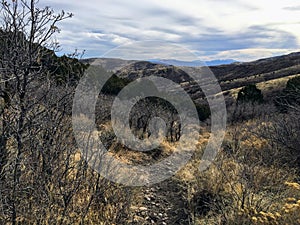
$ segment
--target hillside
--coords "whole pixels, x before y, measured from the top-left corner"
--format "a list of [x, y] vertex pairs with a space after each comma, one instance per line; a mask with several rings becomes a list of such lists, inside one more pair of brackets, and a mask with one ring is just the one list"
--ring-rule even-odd
[[[266, 101], [259, 105], [253, 104], [228, 104], [227, 125], [226, 135], [218, 154], [211, 167], [204, 171], [198, 170], [202, 155], [211, 134], [210, 120], [209, 115], [202, 121], [196, 149], [190, 161], [175, 174], [163, 182], [148, 186], [138, 187], [127, 187], [111, 182], [87, 165], [92, 165], [79, 150], [75, 142], [71, 118], [72, 112], [71, 107], [75, 86], [69, 75], [74, 74], [77, 82], [84, 67], [67, 67], [73, 59], [60, 58], [62, 64], [54, 64], [58, 76], [54, 76], [56, 82], [59, 77], [65, 82], [42, 83], [38, 80], [40, 88], [32, 87], [24, 104], [28, 110], [24, 115], [25, 123], [23, 128], [14, 133], [24, 136], [23, 144], [18, 147], [16, 136], [10, 135], [18, 126], [20, 104], [17, 97], [11, 104], [1, 108], [2, 124], [2, 142], [6, 141], [5, 151], [12, 153], [20, 149], [20, 169], [15, 172], [20, 174], [20, 180], [15, 180], [10, 165], [14, 165], [15, 159], [13, 153], [2, 159], [6, 165], [0, 173], [2, 196], [9, 196], [14, 182], [17, 184], [19, 208], [27, 207], [18, 213], [20, 220], [27, 224], [34, 220], [36, 224], [56, 224], [58, 219], [63, 224], [100, 224], [104, 221], [108, 224], [184, 224], [220, 224], [229, 225], [252, 224], [253, 220], [270, 221], [262, 224], [287, 224], [298, 225], [300, 193], [299, 178], [300, 171], [299, 162], [299, 112], [290, 111], [282, 115], [265, 95], [267, 91], [276, 94], [285, 87], [289, 79], [299, 74], [299, 54], [295, 53], [290, 55], [260, 60], [252, 62], [210, 67], [219, 80], [227, 101], [232, 100], [241, 87], [249, 83], [254, 83], [262, 90]], [[167, 132], [165, 138], [160, 146], [147, 152], [136, 151], [120, 143], [111, 125], [111, 106], [118, 91], [130, 81], [151, 75], [161, 76], [180, 84], [196, 101], [204, 97], [199, 88], [190, 78], [183, 67], [156, 64], [143, 61], [129, 61], [117, 59], [90, 59], [81, 62], [90, 63], [97, 61], [98, 65], [114, 71], [115, 76], [111, 84], [117, 91], [100, 93], [96, 107], [96, 134], [112, 156], [130, 165], [148, 165], [157, 163], [172, 155], [182, 135], [177, 111], [165, 102], [149, 99], [139, 102], [130, 111], [130, 121], [132, 133], [141, 140], [150, 136], [149, 122], [151, 118], [160, 117], [166, 122]], [[1, 210], [0, 221], [10, 222], [9, 211]], [[190, 67], [188, 71], [197, 72], [197, 68]], [[10, 205], [3, 200], [3, 208]], [[85, 117], [80, 115], [79, 120], [86, 121]], [[173, 167], [170, 162], [164, 170]], [[201, 104], [199, 115], [204, 112]], [[32, 96], [43, 96], [34, 100]], [[187, 148], [193, 145], [188, 141]], [[291, 215], [287, 209], [294, 210]], [[119, 82], [123, 77], [126, 82]], [[122, 108], [117, 109], [123, 113]]]
[[[259, 84], [262, 88], [264, 83], [270, 81], [274, 84], [274, 88], [265, 89], [267, 95], [272, 95], [272, 93], [278, 91], [276, 81], [277, 79], [279, 83], [282, 78], [300, 74], [300, 52], [297, 52], [286, 55], [262, 59], [250, 62], [238, 63], [234, 63], [225, 65], [213, 66], [209, 67], [217, 79], [228, 101], [232, 101], [232, 96], [236, 94], [236, 90], [249, 84]], [[160, 76], [171, 80], [181, 85], [195, 100], [203, 98], [204, 96], [199, 87], [189, 76], [185, 71], [192, 71], [197, 73], [198, 67], [178, 67], [170, 65], [160, 64], [144, 61], [139, 61], [115, 59], [102, 58], [100, 59], [91, 59], [83, 61], [98, 65], [99, 65], [106, 69], [114, 72], [117, 76], [131, 80], [151, 75]]]
[[[219, 81], [227, 102], [228, 118], [226, 136], [217, 158], [211, 167], [206, 172], [198, 172], [198, 166], [205, 147], [210, 135], [209, 119], [201, 124], [201, 134], [199, 138], [199, 145], [192, 160], [181, 170], [172, 177], [161, 183], [147, 187], [140, 187], [134, 196], [130, 209], [131, 219], [126, 223], [131, 224], [222, 224], [230, 225], [254, 224], [257, 219], [259, 224], [299, 224], [299, 206], [295, 203], [299, 198], [299, 167], [297, 161], [299, 157], [299, 113], [292, 111], [282, 115], [274, 105], [273, 100], [286, 86], [289, 79], [300, 75], [300, 52], [291, 54], [244, 63], [235, 63], [228, 65], [214, 66], [210, 67]], [[194, 100], [198, 100], [204, 97], [199, 87], [191, 79], [185, 71], [186, 67], [179, 67], [142, 61], [129, 62], [122, 61], [123, 68], [114, 69], [114, 75], [131, 80], [152, 75], [163, 77], [178, 83], [191, 95]], [[155, 163], [169, 156], [176, 142], [167, 136], [166, 140], [161, 147], [147, 153], [131, 151], [128, 147], [123, 147], [114, 141], [116, 137], [112, 135], [106, 143], [117, 158], [134, 165]], [[259, 104], [228, 104], [236, 102], [236, 97], [241, 88], [248, 84], [255, 84], [263, 92], [265, 102]], [[132, 125], [144, 115], [152, 117], [165, 115], [163, 110], [156, 105], [146, 104], [142, 102], [132, 109], [131, 113]], [[103, 95], [98, 103], [97, 110], [102, 117], [110, 114], [110, 107], [105, 114], [103, 105], [110, 105], [113, 100]], [[140, 125], [130, 127], [147, 135], [147, 126], [140, 121]], [[113, 133], [109, 124], [105, 123], [106, 132]], [[188, 71], [197, 72], [198, 68], [189, 67]], [[291, 207], [294, 202], [294, 211], [288, 211], [286, 207]], [[111, 59], [115, 64], [118, 60]], [[288, 185], [297, 187], [291, 189]]]
[[[256, 75], [265, 74], [275, 72], [281, 72], [280, 74], [284, 75], [281, 70], [288, 71], [291, 73], [299, 72], [300, 68], [296, 67], [300, 65], [300, 52], [296, 52], [286, 55], [279, 56], [268, 58], [260, 59], [255, 61], [249, 62], [235, 62], [228, 64], [213, 66], [209, 67], [216, 76], [220, 81], [227, 81], [235, 79], [243, 78]], [[128, 65], [138, 62], [138, 60], [126, 60], [114, 58], [91, 58], [82, 60], [82, 62], [97, 65], [101, 65], [105, 69], [115, 72], [119, 70]], [[160, 64], [163, 66], [170, 66], [174, 60], [169, 60], [167, 65], [164, 63]], [[149, 62], [149, 63], [158, 64], [158, 61]]]

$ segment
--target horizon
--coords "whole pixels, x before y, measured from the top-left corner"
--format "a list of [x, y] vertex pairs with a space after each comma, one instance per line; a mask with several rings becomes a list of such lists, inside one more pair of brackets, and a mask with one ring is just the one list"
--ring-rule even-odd
[[[206, 61], [202, 61], [200, 58], [197, 60], [182, 60], [174, 58], [161, 58], [145, 59], [139, 60], [141, 59], [132, 58], [134, 59], [129, 59], [118, 57], [101, 57], [103, 56], [97, 57], [85, 57], [81, 58], [82, 60], [97, 59], [111, 59], [122, 60], [127, 61], [125, 60], [132, 61], [146, 61], [153, 62], [157, 60], [162, 62], [165, 61], [176, 61], [185, 63], [189, 63], [198, 62], [206, 64], [207, 63], [212, 62], [212, 63], [216, 62], [216, 64], [211, 64], [214, 65], [224, 65], [236, 63], [249, 63], [261, 60], [278, 57], [283, 56], [287, 56], [291, 54], [299, 53], [300, 55], [300, 51], [295, 51], [297, 52], [290, 52], [285, 54], [277, 55], [276, 55], [269, 57], [258, 58], [253, 60], [247, 61], [238, 61], [234, 59], [215, 59]], [[230, 62], [222, 63], [217, 63], [223, 61], [228, 61]], [[212, 65], [208, 65], [206, 66], [210, 66]]]

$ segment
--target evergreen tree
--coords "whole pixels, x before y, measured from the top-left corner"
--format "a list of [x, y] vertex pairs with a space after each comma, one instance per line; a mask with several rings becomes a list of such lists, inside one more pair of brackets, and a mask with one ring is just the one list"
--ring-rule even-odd
[[262, 103], [263, 101], [263, 95], [261, 91], [253, 84], [251, 84], [244, 87], [239, 91], [237, 99], [237, 103], [246, 103], [244, 102], [251, 103]]

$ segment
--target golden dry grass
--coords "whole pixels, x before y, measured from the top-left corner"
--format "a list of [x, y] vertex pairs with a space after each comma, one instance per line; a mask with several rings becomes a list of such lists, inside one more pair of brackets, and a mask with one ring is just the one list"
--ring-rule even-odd
[[[299, 74], [295, 75], [294, 75], [283, 77], [270, 80], [256, 83], [256, 85], [258, 88], [258, 89], [262, 90], [262, 93], [265, 94], [278, 92], [284, 89], [288, 80], [295, 77], [300, 76]], [[222, 92], [224, 93], [229, 92], [229, 96], [233, 97], [235, 99], [237, 98], [238, 92], [243, 88], [241, 87], [237, 88], [230, 89], [229, 91]]]

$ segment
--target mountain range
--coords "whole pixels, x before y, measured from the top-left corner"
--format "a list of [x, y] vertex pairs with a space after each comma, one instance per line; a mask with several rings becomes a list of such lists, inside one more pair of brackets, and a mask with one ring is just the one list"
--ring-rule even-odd
[[[225, 65], [234, 63], [238, 63], [238, 61], [231, 59], [225, 59], [206, 61], [197, 60], [191, 61], [187, 61], [172, 59], [150, 59], [148, 60], [144, 60], [142, 61], [147, 61], [156, 64], [166, 65], [179, 66], [193, 67], [206, 66], [212, 66]], [[134, 63], [140, 61], [138, 60], [127, 60], [116, 58], [89, 58], [87, 59], [83, 59], [80, 61], [87, 63], [91, 63], [103, 66], [106, 69], [111, 71], [115, 71], [129, 64]]]
[[178, 66], [184, 66], [193, 67], [206, 65], [207, 66], [213, 66], [229, 64], [237, 62], [236, 60], [230, 59], [218, 60], [204, 61], [204, 62], [200, 60], [190, 61], [184, 61], [173, 59], [150, 59], [149, 62], [160, 64]]

